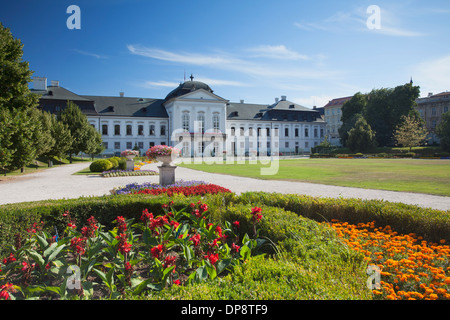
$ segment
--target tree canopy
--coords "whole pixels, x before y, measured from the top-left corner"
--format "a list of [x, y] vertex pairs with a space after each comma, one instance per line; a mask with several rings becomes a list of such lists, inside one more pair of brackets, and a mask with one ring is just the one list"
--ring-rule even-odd
[[418, 114], [415, 109], [416, 101], [420, 94], [420, 87], [414, 86], [412, 82], [392, 88], [373, 89], [370, 93], [363, 94], [359, 92], [343, 105], [342, 110], [342, 125], [339, 130], [339, 134], [343, 145], [347, 145], [349, 130], [353, 128], [359, 116], [363, 117], [375, 133], [376, 140], [379, 146], [393, 145], [395, 143], [394, 136], [394, 132], [397, 127], [402, 121], [402, 117], [411, 114]]

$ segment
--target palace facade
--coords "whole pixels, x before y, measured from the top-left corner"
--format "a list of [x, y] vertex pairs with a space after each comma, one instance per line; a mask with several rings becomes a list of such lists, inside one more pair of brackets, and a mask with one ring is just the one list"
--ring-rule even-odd
[[285, 95], [268, 104], [254, 104], [241, 102], [232, 102], [218, 95], [205, 83], [197, 81], [191, 76], [190, 80], [184, 82], [161, 99], [138, 97], [128, 97], [121, 93], [117, 96], [78, 95], [60, 86], [58, 81], [52, 81], [48, 86], [46, 78], [35, 77], [33, 92], [41, 94], [40, 108], [54, 114], [64, 109], [69, 100], [78, 105], [89, 121], [102, 135], [105, 150], [104, 154], [117, 154], [126, 149], [139, 148], [142, 153], [152, 146], [162, 144], [175, 146], [181, 149], [183, 156], [219, 156], [225, 151], [234, 155], [247, 155], [251, 153], [266, 154], [297, 154], [308, 153], [323, 140], [326, 133], [326, 124], [319, 111], [307, 108], [287, 100]]

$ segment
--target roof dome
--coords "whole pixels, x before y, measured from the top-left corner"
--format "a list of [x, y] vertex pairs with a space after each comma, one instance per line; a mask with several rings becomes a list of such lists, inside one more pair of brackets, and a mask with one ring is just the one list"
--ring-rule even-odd
[[168, 94], [165, 99], [167, 101], [173, 98], [175, 98], [200, 89], [203, 89], [213, 94], [213, 90], [205, 83], [198, 81], [193, 81], [194, 78], [191, 74], [191, 80], [185, 82], [180, 84], [179, 86]]

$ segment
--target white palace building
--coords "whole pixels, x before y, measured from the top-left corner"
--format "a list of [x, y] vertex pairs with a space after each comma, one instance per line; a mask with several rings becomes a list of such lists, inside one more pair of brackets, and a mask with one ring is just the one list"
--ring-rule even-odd
[[294, 154], [309, 153], [312, 147], [317, 146], [324, 138], [326, 124], [318, 110], [310, 109], [289, 101], [283, 96], [270, 104], [251, 104], [242, 102], [234, 103], [219, 96], [205, 83], [197, 81], [191, 75], [190, 79], [181, 84], [162, 99], [135, 97], [126, 97], [123, 92], [116, 96], [94, 96], [78, 95], [60, 86], [58, 81], [51, 81], [49, 86], [45, 77], [35, 77], [32, 92], [41, 94], [40, 108], [54, 114], [64, 109], [69, 100], [78, 105], [89, 121], [102, 135], [105, 149], [104, 154], [117, 154], [126, 149], [131, 149], [137, 146], [143, 153], [152, 146], [161, 144], [175, 146], [181, 149], [183, 157], [198, 156], [208, 157], [222, 155], [225, 151], [229, 154], [241, 156], [251, 154]]

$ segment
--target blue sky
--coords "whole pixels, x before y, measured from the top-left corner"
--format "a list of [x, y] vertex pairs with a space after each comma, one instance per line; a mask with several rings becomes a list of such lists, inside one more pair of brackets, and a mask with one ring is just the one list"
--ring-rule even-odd
[[[264, 0], [192, 1], [169, 0], [159, 1], [148, 0], [34, 1], [16, 0], [3, 3], [0, 12], [0, 22], [12, 30], [13, 35], [24, 43], [24, 59], [30, 62], [34, 75], [60, 81], [60, 85], [78, 94], [95, 95], [118, 95], [122, 91], [128, 96], [154, 98], [162, 98], [192, 73], [196, 80], [207, 82], [218, 95], [235, 103], [242, 99], [250, 103], [272, 103], [275, 97], [286, 95], [289, 100], [308, 107], [325, 105], [329, 100], [379, 88], [393, 87], [406, 83], [413, 77], [414, 83], [421, 87], [421, 96], [450, 90], [450, 4], [449, 0], [409, 1], [309, 1], [291, 0], [269, 1]], [[71, 15], [66, 12], [68, 5], [78, 5], [81, 10], [81, 29], [68, 30], [66, 22]], [[371, 4], [380, 7], [380, 29], [368, 29], [367, 22], [372, 12], [366, 12]]]

